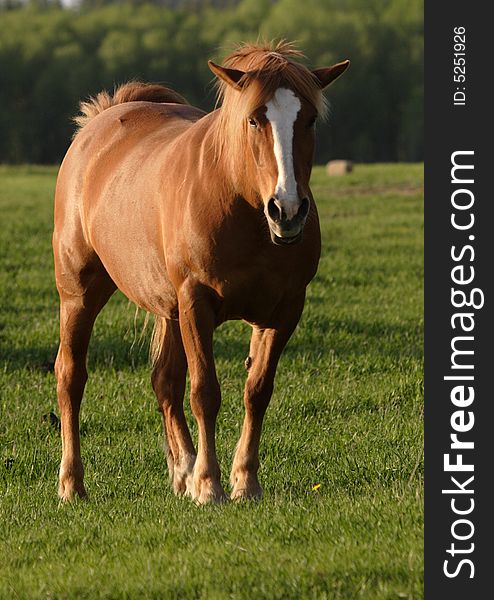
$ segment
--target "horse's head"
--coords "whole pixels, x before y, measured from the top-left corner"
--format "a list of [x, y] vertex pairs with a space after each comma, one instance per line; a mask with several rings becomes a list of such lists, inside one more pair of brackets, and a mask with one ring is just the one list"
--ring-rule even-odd
[[300, 240], [310, 208], [311, 199], [309, 185], [314, 149], [315, 134], [314, 127], [317, 117], [326, 110], [321, 91], [342, 74], [349, 65], [349, 61], [311, 71], [302, 65], [288, 60], [287, 55], [298, 54], [290, 45], [284, 44], [273, 50], [252, 46], [243, 47], [227, 59], [227, 66], [218, 66], [210, 61], [209, 66], [220, 81], [220, 95], [223, 101], [220, 117], [220, 128], [224, 150], [230, 156], [237, 177], [250, 192], [262, 201], [272, 240], [276, 244], [291, 244]]

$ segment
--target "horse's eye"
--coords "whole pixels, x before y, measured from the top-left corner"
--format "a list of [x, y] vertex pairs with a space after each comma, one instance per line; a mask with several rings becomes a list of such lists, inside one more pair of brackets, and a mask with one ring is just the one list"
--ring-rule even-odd
[[317, 118], [318, 117], [314, 116], [309, 120], [308, 124], [308, 128], [310, 128], [314, 126], [316, 122]]
[[250, 117], [248, 120], [249, 125], [253, 128], [256, 129], [258, 127], [258, 123], [255, 118]]

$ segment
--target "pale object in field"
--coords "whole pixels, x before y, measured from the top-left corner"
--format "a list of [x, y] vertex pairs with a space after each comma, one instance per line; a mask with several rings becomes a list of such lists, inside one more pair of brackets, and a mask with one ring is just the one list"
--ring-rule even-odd
[[327, 163], [326, 168], [326, 172], [328, 176], [340, 176], [349, 173], [353, 170], [353, 162], [348, 160], [332, 160]]

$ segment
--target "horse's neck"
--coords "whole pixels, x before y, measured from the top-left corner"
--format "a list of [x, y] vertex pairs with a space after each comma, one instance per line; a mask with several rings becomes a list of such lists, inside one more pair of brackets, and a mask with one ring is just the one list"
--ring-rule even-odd
[[246, 160], [228, 155], [228, 143], [222, 148], [218, 147], [219, 110], [207, 115], [202, 124], [198, 122], [192, 127], [197, 128], [197, 135], [200, 140], [197, 149], [196, 163], [199, 176], [203, 182], [224, 205], [236, 202], [241, 198], [251, 205], [257, 208], [262, 201], [250, 183], [251, 179], [246, 170]]

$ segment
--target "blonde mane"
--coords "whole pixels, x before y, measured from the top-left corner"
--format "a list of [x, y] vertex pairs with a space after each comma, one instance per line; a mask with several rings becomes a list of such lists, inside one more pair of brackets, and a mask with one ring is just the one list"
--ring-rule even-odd
[[222, 80], [217, 79], [217, 105], [221, 106], [219, 113], [219, 121], [214, 140], [215, 156], [226, 156], [230, 161], [232, 169], [241, 164], [247, 129], [247, 118], [258, 108], [269, 102], [279, 87], [287, 87], [296, 92], [298, 96], [312, 104], [323, 119], [327, 113], [327, 104], [316, 79], [309, 69], [299, 62], [294, 62], [291, 58], [299, 59], [304, 57], [303, 53], [296, 49], [292, 43], [283, 40], [278, 42], [269, 42], [258, 44], [245, 44], [239, 47], [225, 59], [223, 66], [246, 72], [239, 82], [242, 87], [241, 93]]

